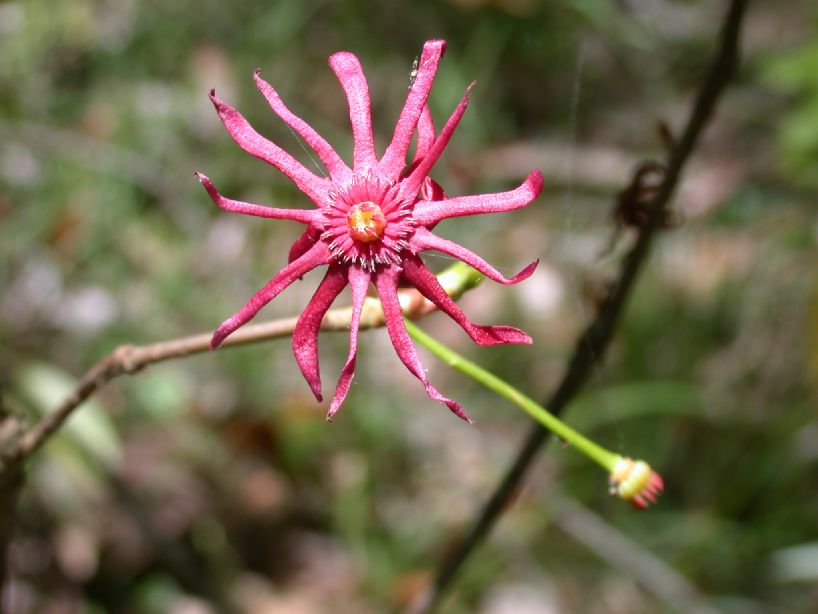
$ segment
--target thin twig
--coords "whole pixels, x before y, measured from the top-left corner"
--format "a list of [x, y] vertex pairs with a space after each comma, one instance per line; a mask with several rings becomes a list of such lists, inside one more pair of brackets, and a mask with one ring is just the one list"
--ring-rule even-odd
[[[0, 471], [0, 610], [5, 611], [3, 587], [8, 576], [8, 547], [11, 541], [14, 531], [17, 500], [24, 481], [23, 474], [18, 465]], [[13, 443], [22, 431], [23, 425], [20, 419], [5, 407], [2, 391], [0, 388], [0, 456], [6, 451], [8, 445], [15, 445]]]
[[555, 488], [550, 488], [548, 494], [548, 501], [544, 506], [551, 515], [551, 521], [564, 532], [589, 548], [594, 554], [628, 575], [661, 600], [673, 611], [682, 611], [694, 614], [718, 614], [718, 610], [709, 604], [696, 588], [686, 578], [660, 558], [609, 524], [604, 519]]
[[[643, 267], [686, 163], [713, 113], [717, 101], [735, 72], [739, 57], [739, 37], [747, 0], [732, 0], [722, 26], [718, 51], [701, 87], [681, 138], [676, 141], [669, 153], [664, 180], [650, 206], [649, 220], [640, 228], [635, 243], [623, 261], [618, 278], [611, 287], [595, 318], [578, 339], [568, 369], [553, 394], [544, 404], [557, 416], [582, 388], [609, 344], [619, 318], [636, 280]], [[407, 611], [413, 614], [429, 614], [435, 610], [463, 564], [478, 545], [482, 543], [519, 488], [522, 479], [548, 434], [539, 424], [535, 424], [514, 461], [492, 495], [478, 514], [474, 523], [460, 544], [441, 562], [432, 585], [411, 604]]]
[[[120, 375], [136, 373], [150, 365], [172, 359], [190, 356], [208, 351], [211, 335], [207, 333], [143, 346], [122, 345], [90, 368], [68, 396], [53, 410], [45, 415], [37, 424], [16, 440], [0, 458], [0, 475], [5, 466], [16, 465], [36, 451], [53, 435], [81, 404], [106, 384]], [[292, 317], [244, 327], [233, 334], [223, 344], [223, 348], [252, 344], [287, 336], [293, 332], [298, 318]], [[477, 277], [476, 272], [455, 265], [439, 276], [442, 286], [455, 298], [473, 286]], [[435, 306], [414, 290], [402, 290], [399, 295], [404, 314], [411, 318], [421, 317], [435, 310]], [[367, 297], [362, 312], [360, 326], [361, 330], [383, 326], [384, 318], [381, 303], [376, 299]], [[340, 331], [349, 330], [351, 306], [328, 311], [323, 319], [321, 329], [325, 331]]]

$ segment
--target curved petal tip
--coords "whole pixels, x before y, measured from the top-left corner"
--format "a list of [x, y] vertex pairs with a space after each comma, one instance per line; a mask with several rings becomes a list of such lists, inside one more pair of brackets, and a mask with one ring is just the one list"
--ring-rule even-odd
[[423, 47], [424, 52], [428, 51], [432, 51], [442, 54], [446, 51], [446, 41], [442, 39], [432, 39], [424, 42]]
[[225, 337], [218, 335], [218, 331], [216, 331], [211, 338], [209, 345], [209, 351], [214, 351], [219, 348]]
[[529, 345], [533, 343], [533, 339], [525, 332], [515, 327], [502, 325], [497, 325], [493, 326], [476, 326], [474, 330], [470, 331], [470, 335], [477, 344], [483, 346], [488, 346], [506, 344], [522, 344]]
[[513, 277], [510, 280], [510, 284], [516, 284], [530, 277], [533, 273], [537, 267], [539, 263], [539, 258], [528, 265]]
[[524, 183], [528, 187], [532, 194], [531, 201], [538, 197], [542, 190], [544, 185], [544, 178], [541, 171], [535, 168], [529, 174]]
[[444, 396], [427, 381], [423, 382], [428, 396], [432, 399], [442, 403], [448, 407], [450, 411], [463, 420], [470, 424], [474, 424], [475, 421], [471, 418], [461, 404]]

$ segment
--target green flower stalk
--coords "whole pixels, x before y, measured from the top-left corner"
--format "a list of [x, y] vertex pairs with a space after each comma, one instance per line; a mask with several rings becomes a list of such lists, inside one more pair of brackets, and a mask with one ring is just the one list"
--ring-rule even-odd
[[656, 498], [663, 489], [663, 480], [646, 462], [627, 458], [603, 448], [560, 420], [546, 409], [505, 381], [455, 352], [426, 333], [411, 321], [405, 320], [406, 327], [411, 337], [453, 368], [463, 373], [523, 410], [543, 426], [606, 469], [609, 473], [610, 493], [633, 504], [637, 509], [643, 509], [656, 502]]

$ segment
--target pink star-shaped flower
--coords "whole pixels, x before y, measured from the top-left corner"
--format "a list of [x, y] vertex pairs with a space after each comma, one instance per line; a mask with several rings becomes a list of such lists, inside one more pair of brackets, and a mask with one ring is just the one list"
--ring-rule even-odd
[[[242, 149], [280, 170], [317, 205], [315, 209], [282, 209], [232, 200], [221, 195], [206, 175], [196, 174], [215, 204], [228, 211], [260, 217], [298, 221], [308, 227], [290, 249], [289, 264], [272, 278], [245, 306], [219, 326], [212, 337], [211, 349], [217, 348], [225, 338], [254, 317], [257, 312], [297, 279], [318, 266], [329, 265], [325, 275], [297, 323], [291, 341], [297, 363], [318, 401], [322, 400], [317, 346], [320, 323], [334, 300], [349, 283], [352, 291], [352, 311], [349, 352], [328, 411], [328, 420], [339, 410], [350, 388], [354, 373], [361, 311], [369, 284], [373, 283], [382, 304], [388, 333], [397, 353], [410, 372], [422, 382], [429, 396], [449, 407], [458, 417], [471, 421], [460, 404], [443, 396], [430, 384], [403, 323], [397, 290], [399, 285], [411, 285], [459, 324], [477, 344], [532, 343], [529, 335], [511, 326], [480, 326], [470, 322], [418, 255], [432, 249], [462, 260], [491, 279], [504, 284], [514, 284], [532, 275], [536, 261], [509, 279], [472, 252], [431, 232], [442, 219], [477, 214], [509, 211], [526, 206], [539, 195], [543, 182], [541, 173], [535, 169], [518, 188], [506, 192], [450, 198], [427, 176], [449, 141], [468, 104], [468, 90], [438, 135], [426, 103], [446, 42], [435, 40], [426, 42], [390, 144], [378, 159], [373, 139], [368, 86], [357, 56], [347, 52], [335, 53], [328, 61], [346, 93], [354, 141], [353, 164], [350, 168], [322, 136], [285, 106], [276, 91], [255, 72], [255, 83], [275, 113], [314, 150], [329, 173], [329, 178], [314, 174], [278, 146], [258, 134], [240, 113], [210, 92], [211, 99], [227, 131]], [[413, 161], [407, 166], [407, 153], [415, 131], [417, 143]]]

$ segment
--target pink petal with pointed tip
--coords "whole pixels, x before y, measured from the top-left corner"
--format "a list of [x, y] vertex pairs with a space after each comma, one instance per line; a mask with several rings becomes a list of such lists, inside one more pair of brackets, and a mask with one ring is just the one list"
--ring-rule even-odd
[[423, 109], [417, 125], [417, 144], [412, 164], [417, 162], [426, 156], [434, 143], [436, 136], [434, 124], [428, 104], [423, 106]]
[[405, 104], [398, 119], [392, 139], [378, 165], [378, 169], [381, 174], [391, 180], [396, 180], [406, 164], [406, 155], [414, 132], [432, 86], [440, 60], [445, 50], [445, 41], [439, 40], [431, 40], [424, 44], [416, 75], [408, 94]]
[[436, 250], [452, 256], [466, 263], [494, 281], [507, 285], [512, 285], [529, 278], [536, 268], [538, 260], [531, 263], [510, 279], [503, 276], [500, 272], [474, 253], [458, 244], [440, 237], [423, 227], [418, 227], [409, 242], [410, 248], [414, 253], [430, 250]]
[[256, 132], [242, 115], [234, 108], [216, 97], [211, 89], [210, 98], [216, 109], [223, 124], [234, 141], [244, 150], [278, 169], [293, 181], [299, 189], [305, 193], [319, 206], [326, 204], [326, 194], [330, 186], [329, 180], [317, 176], [309, 171], [298, 161], [282, 149]]
[[216, 349], [224, 340], [228, 336], [253, 318], [259, 310], [272, 300], [282, 291], [307, 272], [329, 261], [330, 253], [326, 245], [321, 242], [314, 245], [309, 251], [280, 271], [237, 312], [221, 324], [213, 334], [210, 345], [211, 350]]
[[471, 83], [461, 100], [440, 132], [427, 154], [411, 172], [400, 184], [401, 194], [405, 197], [414, 197], [417, 193], [426, 177], [440, 157], [468, 107], [469, 93], [475, 83]]
[[334, 396], [327, 414], [327, 420], [331, 420], [341, 407], [348, 393], [354, 376], [356, 361], [359, 326], [363, 306], [370, 280], [370, 274], [355, 265], [348, 267], [348, 281], [352, 291], [352, 311], [350, 325], [350, 335], [349, 352], [337, 384]]
[[297, 363], [310, 388], [318, 401], [322, 402], [320, 373], [319, 369], [318, 334], [324, 316], [336, 298], [347, 285], [347, 277], [346, 270], [342, 267], [333, 265], [329, 267], [325, 276], [296, 323], [291, 340], [292, 349]]
[[414, 256], [406, 259], [403, 264], [403, 274], [424, 296], [435, 304], [442, 311], [448, 315], [463, 328], [475, 343], [485, 346], [501, 344], [531, 344], [532, 340], [530, 336], [518, 329], [510, 326], [485, 326], [477, 325], [471, 322], [456, 303], [440, 284], [435, 276], [418, 257]]
[[228, 199], [220, 194], [207, 176], [196, 171], [195, 175], [202, 184], [215, 204], [222, 209], [235, 213], [266, 218], [296, 221], [302, 223], [317, 226], [321, 217], [320, 211], [316, 209], [307, 210], [301, 209], [283, 209]]
[[[424, 180], [420, 192], [421, 198], [425, 201], [441, 201], [446, 199], [446, 194], [442, 187], [428, 176]], [[431, 229], [435, 224], [431, 224], [427, 226]]]
[[329, 65], [337, 76], [345, 92], [348, 101], [350, 122], [351, 122], [354, 143], [353, 162], [354, 171], [366, 170], [374, 166], [377, 161], [374, 146], [374, 139], [372, 129], [370, 97], [367, 81], [358, 58], [350, 52], [339, 52], [329, 57]]
[[397, 286], [400, 269], [394, 268], [384, 269], [374, 274], [374, 282], [383, 307], [386, 324], [389, 336], [398, 356], [410, 372], [421, 381], [429, 397], [444, 404], [456, 415], [469, 423], [474, 423], [459, 403], [445, 397], [429, 383], [415, 348], [403, 322], [403, 317], [397, 294]]
[[259, 90], [265, 98], [273, 111], [309, 145], [317, 154], [335, 181], [344, 181], [350, 176], [350, 170], [331, 145], [306, 122], [291, 112], [281, 99], [276, 90], [260, 76], [260, 68], [254, 72], [254, 79]]
[[321, 231], [310, 225], [293, 244], [289, 250], [288, 259], [288, 263], [291, 263], [303, 255], [320, 239]]
[[438, 223], [444, 219], [461, 216], [512, 211], [524, 207], [532, 202], [541, 192], [543, 185], [543, 177], [539, 170], [534, 169], [523, 183], [516, 189], [500, 193], [473, 195], [433, 201], [425, 200], [416, 202], [412, 215], [419, 224], [427, 227]]

